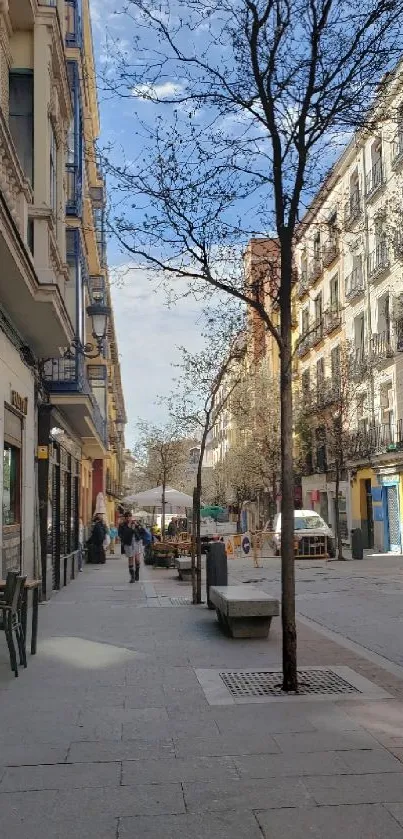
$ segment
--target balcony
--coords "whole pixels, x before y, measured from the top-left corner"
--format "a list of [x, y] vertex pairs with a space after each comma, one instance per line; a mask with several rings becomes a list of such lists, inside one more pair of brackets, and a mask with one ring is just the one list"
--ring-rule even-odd
[[368, 278], [370, 282], [375, 282], [382, 277], [385, 272], [389, 269], [390, 263], [388, 246], [386, 241], [381, 241], [368, 257]]
[[374, 164], [371, 169], [368, 173], [366, 177], [366, 196], [367, 200], [371, 200], [379, 191], [385, 182], [384, 179], [383, 163], [380, 157]]
[[323, 268], [321, 259], [317, 256], [310, 261], [309, 266], [308, 275], [310, 284], [314, 284], [322, 274]]
[[73, 359], [50, 359], [45, 362], [43, 370], [43, 377], [53, 405], [61, 407], [72, 427], [83, 442], [83, 447], [86, 455], [94, 458], [105, 456], [107, 449], [107, 423], [102, 415], [97, 401], [91, 389], [84, 357], [79, 355]]
[[381, 424], [369, 425], [367, 428], [355, 431], [350, 435], [349, 448], [349, 456], [352, 460], [362, 457], [367, 459], [374, 455], [403, 450], [403, 420], [399, 420], [396, 424]]
[[352, 374], [355, 379], [359, 379], [366, 374], [367, 366], [368, 361], [365, 346], [360, 346], [355, 348], [351, 362]]
[[307, 334], [303, 334], [300, 338], [297, 349], [297, 353], [300, 358], [304, 356], [309, 352], [310, 348], [310, 336]]
[[403, 162], [403, 127], [399, 127], [398, 133], [392, 143], [392, 167], [394, 170], [399, 169]]
[[333, 305], [325, 311], [324, 316], [324, 330], [327, 336], [329, 335], [341, 326], [341, 308], [337, 305]]
[[350, 230], [359, 218], [362, 212], [361, 197], [360, 191], [357, 186], [350, 194], [349, 200], [345, 203], [344, 210], [344, 223], [346, 230]]
[[323, 339], [324, 335], [324, 326], [323, 317], [314, 321], [311, 327], [309, 337], [311, 347], [317, 345]]
[[376, 363], [381, 363], [386, 360], [394, 357], [396, 342], [389, 332], [384, 332], [372, 334], [370, 341], [371, 359]]
[[307, 271], [306, 269], [301, 271], [300, 278], [298, 282], [297, 289], [297, 293], [300, 300], [304, 295], [308, 293], [309, 288], [310, 284], [308, 277]]
[[106, 483], [106, 493], [110, 496], [121, 500], [123, 493], [123, 489], [117, 480], [113, 479], [107, 474]]
[[323, 246], [322, 255], [322, 262], [324, 267], [327, 268], [338, 258], [340, 251], [339, 244], [337, 240], [331, 240]]
[[345, 296], [346, 300], [351, 301], [357, 298], [364, 293], [364, 279], [363, 272], [361, 267], [356, 267], [350, 274], [346, 276], [345, 281]]

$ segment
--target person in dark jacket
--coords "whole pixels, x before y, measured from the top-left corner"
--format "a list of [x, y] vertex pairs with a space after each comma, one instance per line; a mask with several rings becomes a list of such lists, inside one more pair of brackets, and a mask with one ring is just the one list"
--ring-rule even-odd
[[134, 547], [133, 543], [134, 537], [134, 533], [131, 516], [130, 512], [125, 512], [123, 521], [119, 527], [118, 533], [124, 552], [128, 559], [128, 566], [130, 578], [130, 583], [135, 583], [134, 557]]
[[107, 529], [100, 514], [95, 514], [93, 521], [93, 528], [88, 542], [89, 550], [89, 555], [91, 558], [91, 563], [96, 564], [104, 564], [106, 561], [104, 546], [104, 542], [107, 531]]

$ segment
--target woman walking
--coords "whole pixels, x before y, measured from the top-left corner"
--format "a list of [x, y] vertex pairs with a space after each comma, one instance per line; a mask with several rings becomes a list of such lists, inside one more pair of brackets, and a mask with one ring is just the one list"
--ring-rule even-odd
[[126, 512], [124, 515], [123, 522], [119, 525], [118, 534], [121, 541], [122, 548], [128, 559], [128, 566], [130, 578], [130, 583], [135, 583], [134, 560], [134, 532], [130, 512]]
[[107, 532], [107, 529], [103, 521], [101, 514], [95, 514], [93, 521], [93, 527], [88, 543], [90, 550], [91, 563], [96, 564], [104, 564], [106, 561], [104, 546], [105, 537]]

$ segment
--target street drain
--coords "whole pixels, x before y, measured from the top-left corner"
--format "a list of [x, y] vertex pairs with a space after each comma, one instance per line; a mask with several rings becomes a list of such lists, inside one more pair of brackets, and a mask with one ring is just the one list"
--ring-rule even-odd
[[192, 605], [192, 600], [186, 597], [182, 597], [178, 596], [180, 597], [171, 597], [170, 600], [172, 606], [187, 606]]
[[[281, 697], [285, 695], [282, 690], [282, 677], [279, 671], [226, 671], [219, 674], [221, 679], [231, 695], [236, 698], [267, 696]], [[359, 694], [363, 692], [331, 669], [307, 669], [298, 671], [299, 695], [336, 695]]]

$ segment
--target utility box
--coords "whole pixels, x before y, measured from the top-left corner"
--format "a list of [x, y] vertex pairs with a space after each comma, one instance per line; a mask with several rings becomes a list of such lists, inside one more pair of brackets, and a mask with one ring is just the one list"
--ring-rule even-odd
[[210, 601], [209, 592], [211, 586], [228, 586], [228, 576], [227, 557], [224, 542], [217, 542], [210, 542], [207, 547], [206, 554], [206, 586], [207, 604], [209, 609], [215, 609], [214, 604]]
[[363, 560], [363, 537], [361, 528], [356, 528], [351, 531], [351, 545], [352, 559]]

